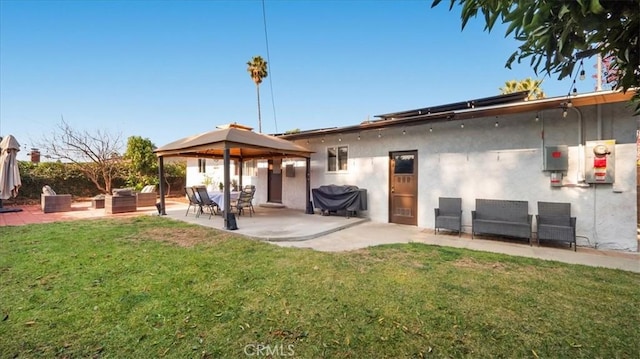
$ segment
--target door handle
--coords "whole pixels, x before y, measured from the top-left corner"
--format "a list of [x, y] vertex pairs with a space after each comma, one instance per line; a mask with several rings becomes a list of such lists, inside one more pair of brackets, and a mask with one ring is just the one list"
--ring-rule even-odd
[[395, 191], [395, 189], [392, 185], [391, 189], [391, 193], [394, 193]]

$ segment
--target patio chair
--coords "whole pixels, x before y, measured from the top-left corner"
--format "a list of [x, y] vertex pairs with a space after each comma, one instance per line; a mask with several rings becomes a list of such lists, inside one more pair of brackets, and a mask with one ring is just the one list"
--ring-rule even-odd
[[536, 216], [536, 224], [538, 244], [542, 241], [550, 241], [568, 243], [570, 249], [572, 244], [576, 252], [576, 217], [571, 217], [571, 203], [543, 202], [538, 202], [538, 213]]
[[71, 206], [72, 198], [71, 194], [56, 194], [54, 190], [50, 186], [46, 185], [42, 188], [41, 201], [41, 208], [43, 213], [62, 212], [71, 211]]
[[137, 202], [137, 207], [155, 206], [157, 198], [156, 189], [156, 185], [148, 185], [143, 188], [140, 192], [136, 192]]
[[209, 209], [210, 214], [209, 219], [210, 219], [212, 215], [217, 215], [216, 208], [219, 208], [218, 204], [212, 200], [209, 196], [207, 192], [206, 187], [202, 186], [196, 186], [192, 187], [199, 198], [200, 204], [200, 213], [202, 213], [205, 207]]
[[202, 211], [201, 204], [199, 199], [196, 195], [195, 191], [193, 187], [185, 187], [185, 190], [186, 196], [189, 201], [189, 205], [185, 214], [185, 216], [187, 216], [192, 205], [197, 218]]
[[252, 204], [253, 195], [251, 190], [244, 190], [240, 192], [238, 199], [232, 206], [232, 207], [236, 208], [238, 214], [240, 215], [244, 213], [244, 208], [248, 208], [250, 216], [251, 218], [253, 213], [255, 213]]
[[439, 207], [435, 209], [435, 227], [434, 234], [438, 232], [440, 228], [443, 228], [458, 232], [460, 238], [461, 234], [461, 227], [462, 229], [461, 220], [462, 213], [461, 204], [461, 198], [455, 198], [439, 197]]

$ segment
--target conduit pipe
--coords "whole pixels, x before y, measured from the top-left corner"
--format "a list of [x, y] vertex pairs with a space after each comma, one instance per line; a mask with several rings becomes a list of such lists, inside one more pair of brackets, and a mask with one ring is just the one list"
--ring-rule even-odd
[[585, 181], [584, 172], [584, 150], [583, 146], [584, 138], [584, 126], [582, 113], [579, 108], [573, 107], [568, 107], [573, 110], [577, 113], [578, 119], [578, 159], [579, 157], [578, 163], [578, 167], [576, 179], [577, 183], [581, 183]]

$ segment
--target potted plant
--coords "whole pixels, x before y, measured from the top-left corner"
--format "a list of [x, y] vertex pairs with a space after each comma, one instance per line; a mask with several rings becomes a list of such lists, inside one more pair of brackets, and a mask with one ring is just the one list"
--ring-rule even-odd
[[219, 185], [218, 186], [220, 191], [223, 191], [224, 187], [224, 183], [223, 182], [219, 182]]
[[234, 179], [236, 178], [232, 179], [231, 184], [232, 191], [238, 191], [238, 183], [236, 179]]
[[215, 188], [213, 184], [213, 181], [211, 177], [205, 174], [203, 177], [203, 186], [204, 184], [207, 188], [207, 191], [211, 192], [211, 191], [215, 190]]

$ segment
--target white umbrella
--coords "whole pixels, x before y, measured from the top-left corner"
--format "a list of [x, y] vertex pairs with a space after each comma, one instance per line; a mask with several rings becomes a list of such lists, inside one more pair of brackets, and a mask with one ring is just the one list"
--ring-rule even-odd
[[20, 174], [17, 162], [17, 153], [20, 149], [20, 146], [14, 136], [8, 134], [0, 143], [0, 201], [3, 199], [8, 199], [12, 197], [16, 197], [21, 184]]

